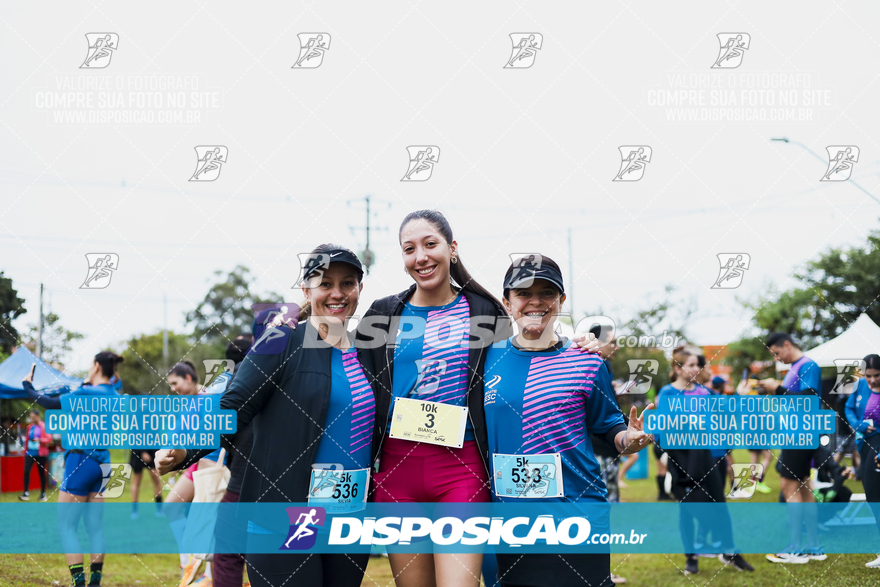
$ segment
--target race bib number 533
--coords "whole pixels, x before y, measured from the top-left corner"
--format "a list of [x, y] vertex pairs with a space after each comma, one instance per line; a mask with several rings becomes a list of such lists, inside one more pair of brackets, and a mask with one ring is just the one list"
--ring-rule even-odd
[[500, 497], [515, 498], [555, 498], [564, 496], [562, 469], [560, 455], [555, 453], [524, 455], [508, 455], [495, 453], [493, 457], [494, 483], [496, 495]]

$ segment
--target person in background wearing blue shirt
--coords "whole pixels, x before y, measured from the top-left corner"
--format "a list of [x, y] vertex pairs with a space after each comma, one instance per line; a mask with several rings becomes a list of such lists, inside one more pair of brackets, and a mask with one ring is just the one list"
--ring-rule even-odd
[[[643, 429], [643, 417], [632, 407], [628, 428], [617, 404], [608, 371], [599, 355], [582, 352], [574, 343], [555, 334], [554, 327], [565, 298], [561, 271], [554, 261], [542, 255], [540, 266], [533, 266], [524, 279], [513, 275], [522, 262], [511, 263], [504, 280], [504, 306], [519, 326], [519, 334], [500, 344], [493, 345], [487, 352], [484, 377], [488, 382], [484, 400], [489, 441], [493, 501], [520, 503], [606, 503], [606, 488], [590, 440], [590, 434], [597, 434], [619, 454], [634, 454], [652, 442]], [[565, 554], [496, 554], [501, 586], [560, 587], [590, 585], [594, 587], [613, 586], [609, 552]], [[521, 465], [527, 458], [529, 466]]]
[[[86, 510], [84, 517], [82, 507], [68, 506], [59, 506], [59, 529], [74, 587], [85, 587], [84, 557], [76, 534], [80, 517], [83, 517], [89, 539], [91, 554], [90, 575], [88, 587], [100, 587], [104, 557], [104, 542], [101, 508], [93, 507]], [[101, 490], [103, 479], [101, 465], [111, 462], [108, 449], [74, 449], [66, 451], [64, 477], [59, 493], [58, 504], [104, 503], [98, 496]], [[73, 390], [70, 395], [101, 396], [119, 396], [118, 390], [110, 381], [123, 358], [110, 351], [97, 353], [82, 387]], [[29, 397], [46, 409], [62, 409], [60, 397], [50, 397], [39, 392], [32, 386], [33, 370], [23, 381], [23, 386]]]
[[[765, 393], [780, 395], [815, 395], [821, 397], [821, 370], [817, 363], [805, 355], [787, 333], [775, 332], [768, 337], [766, 345], [777, 361], [791, 365], [782, 382], [770, 378], [762, 380], [759, 385]], [[824, 561], [827, 557], [819, 546], [817, 511], [815, 504], [790, 508], [791, 544], [784, 552], [766, 556], [770, 562], [803, 564], [813, 560]], [[779, 458], [781, 481], [781, 491], [787, 503], [816, 504], [810, 485], [811, 462], [816, 449], [782, 449]], [[807, 527], [807, 548], [800, 549], [803, 524]]]
[[[847, 398], [845, 412], [848, 421], [855, 433], [857, 447], [861, 454], [862, 480], [867, 501], [873, 511], [876, 522], [880, 527], [880, 462], [877, 457], [880, 452], [880, 382], [880, 355], [870, 354], [864, 358], [864, 377], [860, 379], [854, 391]], [[869, 568], [880, 568], [880, 555], [874, 560], [865, 564]]]

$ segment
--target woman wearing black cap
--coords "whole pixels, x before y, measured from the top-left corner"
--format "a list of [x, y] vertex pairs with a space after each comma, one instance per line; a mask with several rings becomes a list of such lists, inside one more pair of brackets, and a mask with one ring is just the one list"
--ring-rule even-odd
[[[363, 507], [368, 489], [375, 411], [373, 394], [345, 325], [355, 312], [362, 287], [363, 268], [353, 252], [335, 245], [322, 245], [313, 250], [303, 271], [303, 292], [307, 301], [299, 316], [306, 324], [294, 330], [286, 326], [266, 330], [254, 343], [219, 403], [222, 409], [237, 411], [237, 430], [244, 430], [253, 422], [253, 446], [240, 492], [240, 502], [307, 502], [334, 512], [354, 511]], [[252, 585], [264, 587], [293, 583], [304, 586], [360, 586], [369, 554], [344, 554], [250, 553], [246, 555]], [[273, 545], [273, 549], [292, 548], [285, 541], [290, 525], [276, 515], [249, 521], [248, 542]], [[212, 450], [176, 450], [157, 451], [156, 459], [160, 474], [187, 466]], [[350, 501], [332, 499], [335, 486], [341, 489]], [[222, 437], [222, 445], [232, 451], [231, 435]], [[345, 476], [353, 482], [341, 488], [336, 481]]]
[[[493, 501], [533, 505], [539, 509], [558, 504], [605, 504], [607, 491], [590, 439], [593, 434], [619, 454], [635, 454], [652, 441], [643, 429], [644, 411], [640, 417], [633, 405], [627, 425], [618, 406], [609, 373], [600, 355], [584, 353], [570, 341], [556, 335], [554, 327], [565, 298], [561, 272], [557, 264], [545, 256], [533, 255], [510, 265], [504, 280], [504, 305], [519, 326], [519, 333], [501, 345], [494, 345], [487, 351], [485, 380], [501, 382], [486, 392], [484, 401], [489, 443]], [[503, 587], [559, 587], [574, 586], [613, 587], [616, 576], [611, 573], [609, 551], [586, 553], [497, 553], [498, 575]], [[607, 527], [606, 508], [587, 509], [594, 529]]]

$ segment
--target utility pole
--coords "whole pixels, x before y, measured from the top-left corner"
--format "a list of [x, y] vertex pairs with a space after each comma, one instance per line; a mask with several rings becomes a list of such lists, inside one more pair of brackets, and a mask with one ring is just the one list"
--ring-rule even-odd
[[43, 358], [42, 357], [42, 347], [43, 325], [44, 321], [43, 314], [43, 299], [44, 287], [42, 282], [40, 285], [39, 308], [38, 336], [37, 339], [36, 354], [39, 359]]
[[167, 315], [167, 292], [163, 292], [163, 368], [167, 370], [169, 368], [168, 361], [168, 338]]
[[[387, 230], [387, 227], [371, 227], [371, 203], [373, 200], [373, 196], [367, 195], [362, 198], [355, 199], [347, 201], [350, 207], [353, 201], [364, 201], [366, 215], [363, 230], [365, 230], [365, 246], [364, 250], [360, 252], [359, 257], [365, 268], [365, 274], [369, 275], [371, 267], [375, 260], [375, 256], [370, 247], [370, 242], [371, 230]], [[353, 234], [355, 230], [360, 230], [360, 227], [349, 227]], [[392, 203], [383, 201], [382, 202], [387, 204], [387, 208], [390, 209]]]
[[572, 236], [572, 228], [568, 226], [568, 246], [569, 268], [569, 290], [568, 297], [570, 301], [570, 305], [572, 322], [572, 328], [576, 326], [575, 308], [574, 301], [574, 276], [573, 259]]

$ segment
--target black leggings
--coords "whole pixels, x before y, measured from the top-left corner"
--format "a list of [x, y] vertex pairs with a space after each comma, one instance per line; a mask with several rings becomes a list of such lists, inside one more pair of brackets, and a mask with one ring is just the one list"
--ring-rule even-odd
[[871, 508], [878, 526], [880, 526], [880, 471], [877, 471], [878, 466], [874, 458], [880, 453], [880, 435], [874, 435], [867, 438], [860, 453], [862, 461], [861, 468], [861, 475], [867, 503], [868, 501]]
[[[694, 554], [695, 523], [710, 531], [714, 540], [721, 542], [720, 550], [729, 554], [735, 552], [731, 518], [726, 506], [725, 483], [726, 477], [726, 464], [719, 460], [716, 466], [699, 479], [694, 479], [689, 486], [681, 482], [672, 485], [673, 496], [680, 502], [679, 511], [679, 520], [681, 537], [686, 554]], [[723, 508], [719, 505], [710, 509], [689, 506], [698, 503], [710, 503], [725, 504]]]
[[41, 494], [45, 494], [46, 492], [48, 476], [46, 468], [48, 456], [32, 456], [26, 454], [24, 464], [24, 491], [27, 492], [30, 484], [30, 476], [32, 465], [36, 462], [41, 484]]
[[361, 585], [369, 558], [369, 553], [357, 554], [309, 554], [287, 553], [253, 553], [246, 555], [249, 580], [254, 587], [277, 587], [282, 584], [300, 587], [357, 587]]

